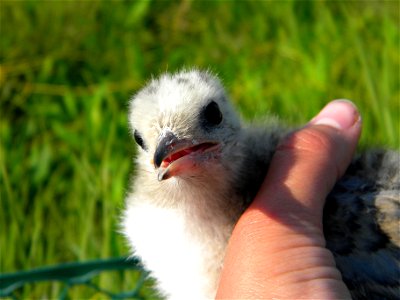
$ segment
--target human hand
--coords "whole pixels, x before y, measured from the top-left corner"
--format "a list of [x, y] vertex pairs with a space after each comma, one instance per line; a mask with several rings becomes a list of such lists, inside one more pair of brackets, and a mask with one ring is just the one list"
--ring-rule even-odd
[[361, 131], [361, 119], [355, 106], [349, 102], [339, 100], [330, 103], [312, 120], [304, 128], [289, 135], [278, 147], [267, 175], [255, 199], [239, 220], [229, 242], [216, 298], [246, 299], [253, 298], [284, 298], [297, 299], [301, 298], [334, 299], [351, 298], [336, 266], [332, 253], [325, 248], [322, 224], [322, 216], [325, 199], [337, 180], [343, 175], [353, 156]]

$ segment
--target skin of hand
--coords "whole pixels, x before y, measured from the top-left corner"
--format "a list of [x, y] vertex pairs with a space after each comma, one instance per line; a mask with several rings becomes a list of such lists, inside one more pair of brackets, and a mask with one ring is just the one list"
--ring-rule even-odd
[[278, 147], [267, 175], [255, 199], [236, 224], [228, 246], [216, 298], [246, 299], [350, 299], [350, 295], [335, 264], [332, 253], [325, 248], [322, 224], [322, 216], [325, 199], [337, 180], [343, 175], [353, 156], [361, 131], [361, 118], [356, 107], [349, 100], [335, 100], [326, 105], [321, 112], [303, 128], [289, 135]]

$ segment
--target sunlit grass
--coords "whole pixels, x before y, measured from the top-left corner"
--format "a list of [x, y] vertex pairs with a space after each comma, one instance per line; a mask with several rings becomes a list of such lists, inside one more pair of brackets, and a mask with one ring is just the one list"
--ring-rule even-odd
[[[233, 101], [246, 119], [260, 118], [271, 112], [292, 125], [307, 122], [329, 99], [348, 98], [356, 102], [363, 115], [364, 129], [361, 145], [400, 148], [399, 119], [400, 102], [399, 81], [399, 3], [394, 1], [366, 2], [300, 2], [296, 1], [224, 2], [160, 2], [150, 1], [102, 2], [98, 1], [32, 2], [2, 1], [0, 5], [1, 54], [0, 58], [1, 110], [0, 124], [1, 136], [0, 159], [1, 198], [0, 221], [0, 270], [8, 272], [63, 262], [127, 255], [128, 250], [123, 239], [118, 233], [118, 219], [128, 186], [134, 148], [127, 126], [127, 102], [130, 96], [153, 75], [186, 67], [210, 68], [221, 76]], [[60, 288], [32, 288], [25, 292], [34, 297], [55, 296]]]

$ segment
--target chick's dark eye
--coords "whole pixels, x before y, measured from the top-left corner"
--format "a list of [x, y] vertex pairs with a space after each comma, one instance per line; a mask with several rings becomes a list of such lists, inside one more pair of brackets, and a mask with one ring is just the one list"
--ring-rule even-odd
[[207, 124], [208, 125], [217, 125], [221, 123], [223, 117], [218, 105], [215, 101], [213, 101], [209, 103], [204, 110], [203, 117]]
[[134, 137], [135, 141], [142, 149], [146, 150], [146, 147], [144, 143], [143, 139], [137, 130], [135, 130], [134, 133]]

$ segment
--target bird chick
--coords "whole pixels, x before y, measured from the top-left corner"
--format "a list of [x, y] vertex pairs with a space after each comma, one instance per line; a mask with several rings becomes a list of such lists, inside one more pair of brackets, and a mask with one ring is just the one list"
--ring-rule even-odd
[[[129, 122], [136, 143], [140, 146], [136, 160], [136, 175], [127, 199], [122, 225], [124, 233], [129, 241], [135, 255], [139, 257], [155, 279], [161, 295], [171, 299], [210, 299], [215, 297], [219, 277], [227, 243], [235, 223], [256, 194], [266, 174], [272, 156], [278, 143], [288, 130], [272, 118], [268, 122], [258, 126], [243, 124], [231, 104], [219, 80], [212, 73], [193, 70], [185, 70], [174, 74], [165, 74], [151, 82], [134, 96], [130, 103]], [[354, 159], [345, 176], [341, 179], [328, 197], [324, 212], [324, 232], [328, 247], [333, 253], [338, 267], [354, 299], [391, 299], [398, 296], [400, 271], [399, 254], [400, 239], [398, 230], [400, 177], [398, 152], [368, 152]]]

